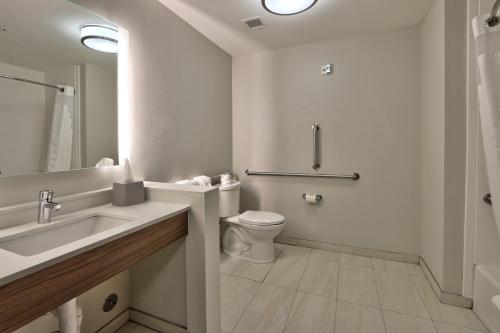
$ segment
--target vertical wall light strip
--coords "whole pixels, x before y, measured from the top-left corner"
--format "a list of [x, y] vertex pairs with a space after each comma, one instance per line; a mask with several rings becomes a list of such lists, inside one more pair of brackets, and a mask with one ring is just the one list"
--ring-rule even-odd
[[119, 32], [118, 73], [118, 148], [120, 163], [125, 159], [129, 159], [131, 147], [131, 138], [130, 119], [131, 115], [130, 110], [130, 82], [129, 59], [129, 34], [127, 30], [120, 27]]

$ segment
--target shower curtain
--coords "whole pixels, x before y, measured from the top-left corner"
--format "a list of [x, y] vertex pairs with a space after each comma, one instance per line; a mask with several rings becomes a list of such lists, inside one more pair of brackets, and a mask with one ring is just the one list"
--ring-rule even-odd
[[479, 108], [485, 153], [488, 178], [497, 229], [500, 234], [500, 26], [489, 28], [484, 25], [488, 15], [477, 17], [472, 21], [476, 52]]
[[74, 87], [66, 86], [59, 86], [64, 88], [64, 93], [58, 90], [56, 95], [49, 141], [47, 159], [47, 171], [62, 171], [71, 169], [73, 138], [75, 110], [75, 91]]

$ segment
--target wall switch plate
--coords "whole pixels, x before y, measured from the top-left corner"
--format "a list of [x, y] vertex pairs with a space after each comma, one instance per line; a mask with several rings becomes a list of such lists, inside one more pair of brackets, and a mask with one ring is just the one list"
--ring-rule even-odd
[[321, 67], [321, 74], [324, 75], [328, 75], [332, 74], [333, 70], [333, 65], [331, 64], [326, 64]]

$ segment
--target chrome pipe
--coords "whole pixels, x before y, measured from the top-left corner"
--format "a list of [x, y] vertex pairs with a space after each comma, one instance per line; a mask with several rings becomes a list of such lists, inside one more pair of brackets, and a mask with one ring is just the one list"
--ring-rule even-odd
[[490, 28], [497, 26], [500, 22], [500, 18], [497, 15], [498, 11], [500, 8], [500, 0], [496, 0], [496, 2], [495, 2], [490, 15], [486, 21], [485, 20], [485, 25]]
[[2, 74], [0, 74], [0, 78], [8, 79], [22, 82], [29, 83], [33, 84], [47, 87], [56, 89], [60, 91], [60, 92], [64, 92], [65, 91], [64, 88], [62, 88], [58, 86], [44, 83], [26, 79], [20, 78], [13, 76]]
[[314, 170], [318, 170], [320, 169], [319, 156], [319, 147], [318, 149], [319, 143], [319, 132], [320, 128], [318, 124], [317, 123], [312, 126], [313, 136], [313, 164], [312, 166]]
[[244, 171], [247, 176], [266, 176], [289, 177], [295, 177], [318, 178], [342, 179], [360, 180], [360, 173], [354, 173], [349, 175], [335, 174], [318, 174], [298, 173], [276, 172], [265, 172], [253, 171], [249, 169]]

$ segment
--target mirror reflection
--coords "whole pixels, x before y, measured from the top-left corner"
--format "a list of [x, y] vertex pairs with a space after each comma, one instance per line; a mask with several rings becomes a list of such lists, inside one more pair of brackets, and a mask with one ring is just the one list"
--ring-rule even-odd
[[[59, 171], [117, 164], [117, 26], [66, 0], [0, 0], [0, 99], [0, 176]], [[30, 15], [30, 19], [26, 20], [26, 7], [38, 15]]]

